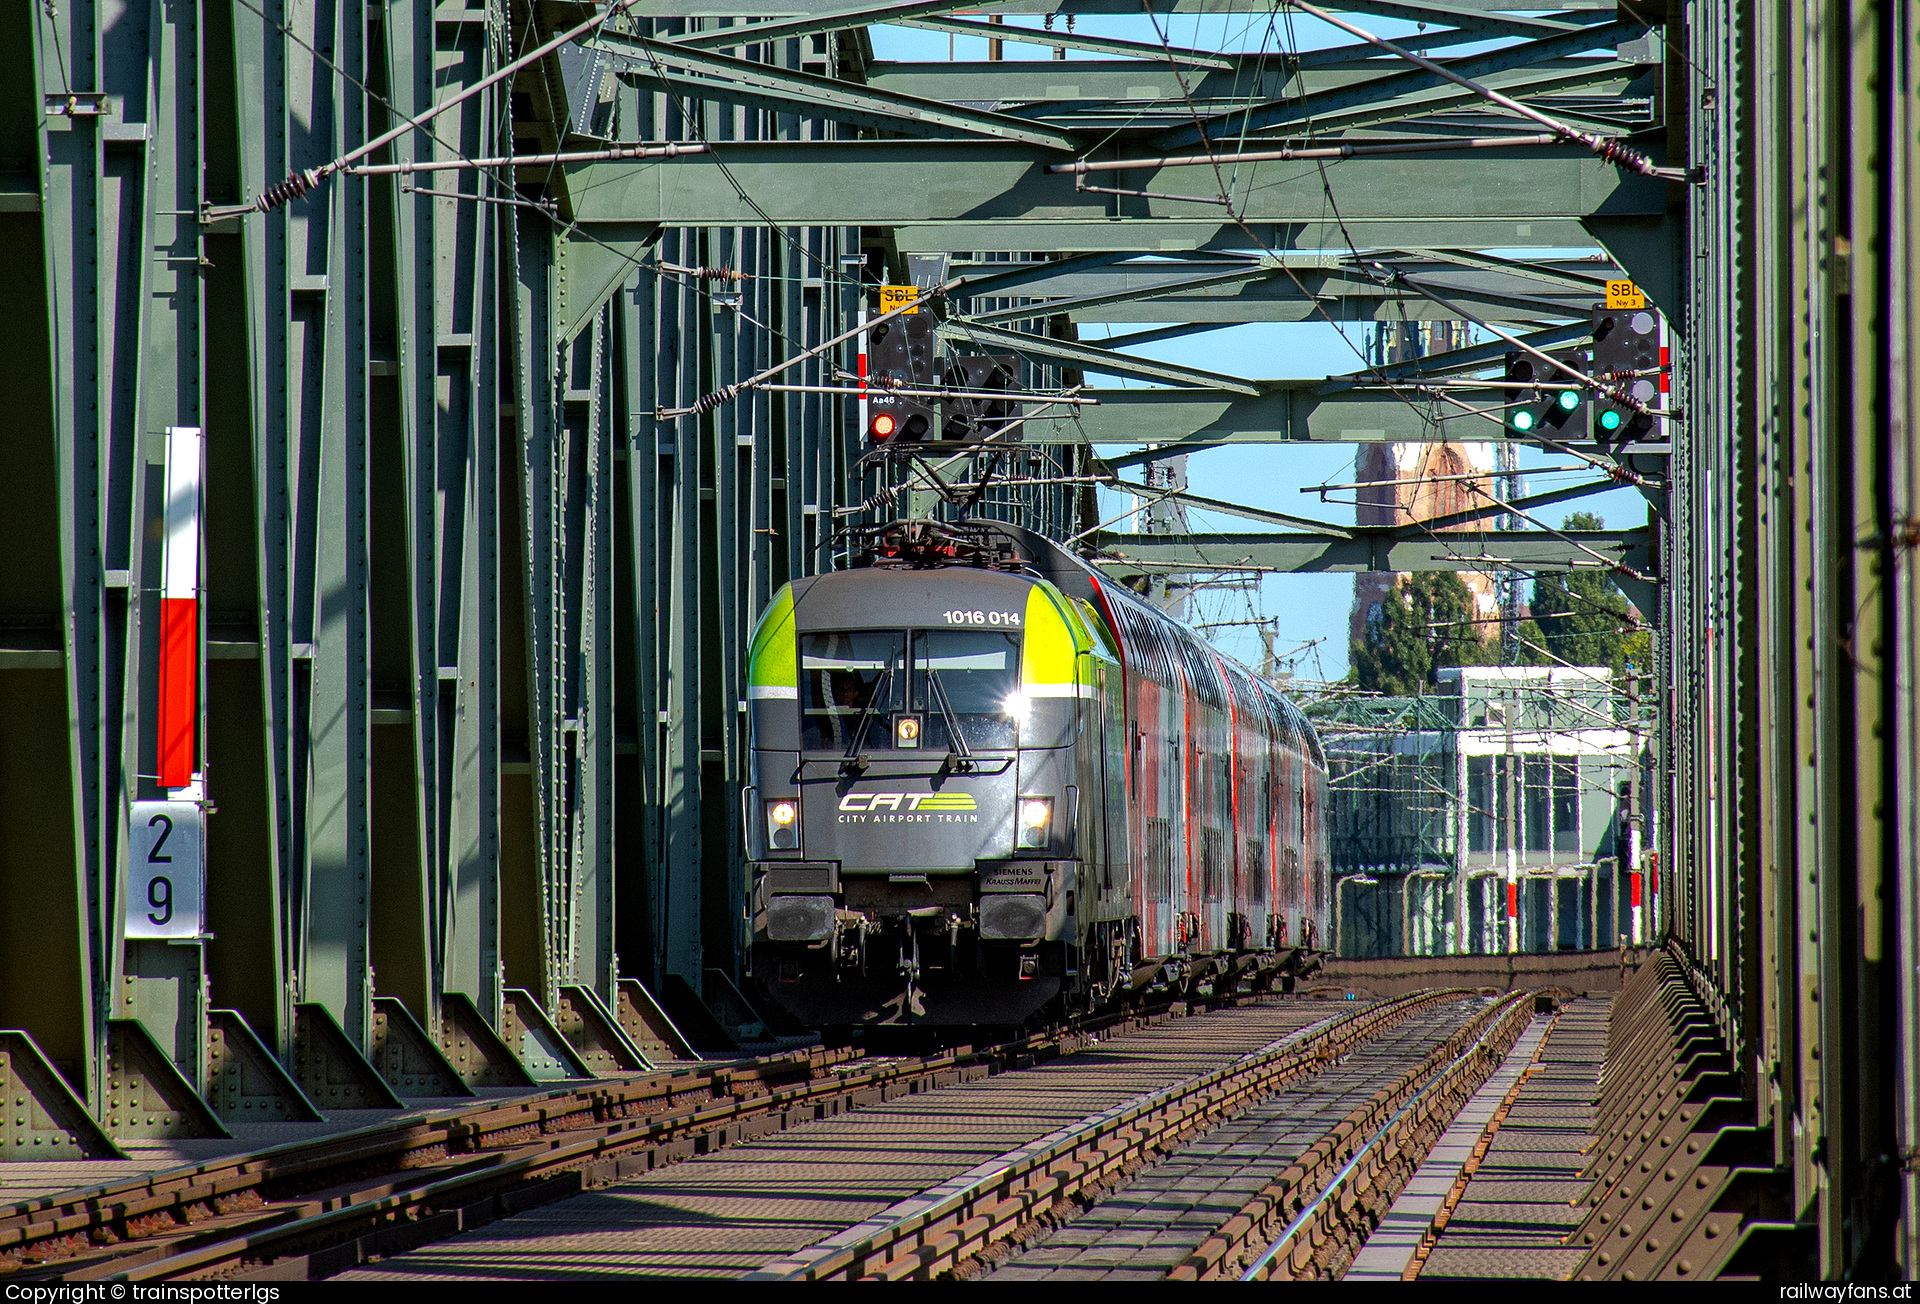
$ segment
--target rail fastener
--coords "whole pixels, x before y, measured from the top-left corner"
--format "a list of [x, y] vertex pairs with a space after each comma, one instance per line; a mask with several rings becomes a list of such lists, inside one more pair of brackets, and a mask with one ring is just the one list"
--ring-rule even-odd
[[1532, 994], [1515, 992], [1489, 1008], [1359, 1109], [1251, 1201], [1172, 1275], [1194, 1280], [1227, 1276], [1229, 1260], [1259, 1242], [1275, 1221], [1291, 1215], [1284, 1228], [1238, 1276], [1241, 1281], [1312, 1279], [1350, 1258], [1466, 1099], [1492, 1073], [1532, 1016]]
[[1239, 1109], [1293, 1079], [1340, 1058], [1356, 1043], [1430, 1005], [1468, 995], [1449, 990], [1414, 994], [1313, 1024], [1220, 1068], [1120, 1104], [1061, 1129], [896, 1204], [854, 1226], [748, 1275], [747, 1280], [928, 1279], [950, 1273], [1033, 1223], [1040, 1215]]
[[[815, 1050], [698, 1070], [628, 1076], [508, 1101], [479, 1102], [449, 1114], [391, 1123], [31, 1201], [0, 1212], [0, 1272], [18, 1280], [160, 1280], [184, 1276], [284, 1275], [306, 1261], [321, 1276], [607, 1182], [851, 1109], [1058, 1057], [1100, 1037], [1186, 1014], [1188, 1006], [1177, 1003], [1155, 1011], [1130, 1010], [981, 1049], [957, 1047], [922, 1058], [870, 1062], [851, 1051]], [[1259, 998], [1248, 994], [1210, 1001], [1214, 1007]]]

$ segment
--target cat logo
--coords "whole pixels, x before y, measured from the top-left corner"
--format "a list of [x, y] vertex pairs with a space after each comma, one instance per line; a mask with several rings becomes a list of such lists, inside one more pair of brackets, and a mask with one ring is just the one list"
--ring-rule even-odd
[[865, 793], [851, 792], [842, 797], [838, 808], [844, 812], [972, 812], [978, 809], [973, 795], [963, 793]]

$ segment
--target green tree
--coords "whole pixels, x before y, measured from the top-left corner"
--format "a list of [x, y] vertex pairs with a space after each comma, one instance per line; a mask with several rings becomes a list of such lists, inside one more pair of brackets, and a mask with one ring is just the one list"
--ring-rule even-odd
[[1517, 664], [1531, 666], [1556, 664], [1545, 650], [1547, 646], [1546, 638], [1539, 624], [1529, 615], [1520, 619], [1517, 624]]
[[[1530, 610], [1549, 657], [1538, 657], [1539, 662], [1559, 661], [1582, 666], [1608, 666], [1618, 675], [1628, 660], [1632, 623], [1627, 600], [1609, 574], [1595, 568], [1535, 576]], [[1564, 528], [1571, 530], [1596, 530], [1604, 528], [1604, 519], [1591, 513], [1575, 512], [1565, 517]]]
[[1492, 664], [1498, 661], [1498, 642], [1482, 634], [1472, 593], [1454, 572], [1423, 572], [1395, 585], [1369, 620], [1363, 637], [1355, 642], [1350, 653], [1357, 683], [1365, 689], [1395, 696], [1413, 696], [1426, 692], [1437, 667]]

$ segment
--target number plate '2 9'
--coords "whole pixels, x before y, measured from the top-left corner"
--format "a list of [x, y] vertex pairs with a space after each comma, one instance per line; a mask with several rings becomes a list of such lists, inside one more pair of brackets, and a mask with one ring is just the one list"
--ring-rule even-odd
[[203, 930], [204, 870], [201, 808], [193, 802], [136, 802], [131, 806], [128, 876], [125, 897], [125, 936], [130, 939], [184, 939], [199, 937]]

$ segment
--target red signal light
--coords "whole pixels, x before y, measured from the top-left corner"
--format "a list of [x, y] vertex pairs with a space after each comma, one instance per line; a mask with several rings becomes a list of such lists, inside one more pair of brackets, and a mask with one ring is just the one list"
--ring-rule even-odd
[[886, 440], [892, 436], [896, 428], [895, 418], [889, 413], [880, 413], [873, 418], [871, 425], [871, 436], [877, 440]]

